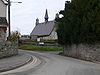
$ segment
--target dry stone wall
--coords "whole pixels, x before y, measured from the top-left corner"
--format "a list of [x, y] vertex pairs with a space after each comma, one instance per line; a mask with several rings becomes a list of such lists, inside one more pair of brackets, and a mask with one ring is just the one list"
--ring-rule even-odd
[[0, 42], [0, 58], [11, 56], [19, 54], [18, 53], [18, 43], [14, 42]]
[[64, 46], [64, 54], [68, 56], [75, 57], [82, 59], [93, 61], [99, 61], [100, 63], [100, 45], [99, 44], [95, 45], [85, 44], [74, 45], [76, 44], [69, 46]]

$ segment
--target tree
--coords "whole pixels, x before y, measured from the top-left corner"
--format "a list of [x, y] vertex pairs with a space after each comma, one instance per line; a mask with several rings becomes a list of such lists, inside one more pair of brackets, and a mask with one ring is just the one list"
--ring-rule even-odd
[[61, 14], [64, 16], [61, 18], [57, 19], [58, 25], [58, 30], [57, 28], [59, 43], [64, 45], [84, 43], [88, 43], [91, 44], [96, 43], [100, 41], [100, 0], [73, 0], [70, 2], [71, 1], [66, 1], [65, 5], [65, 9], [64, 10], [59, 12], [59, 14]]
[[11, 33], [10, 40], [13, 41], [18, 41], [20, 36], [20, 32], [18, 31], [14, 31]]

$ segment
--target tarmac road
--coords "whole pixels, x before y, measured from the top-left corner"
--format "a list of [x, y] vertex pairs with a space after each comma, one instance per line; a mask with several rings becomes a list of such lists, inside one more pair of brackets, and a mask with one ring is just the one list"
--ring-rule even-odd
[[20, 68], [6, 72], [2, 73], [0, 73], [0, 75], [100, 75], [100, 64], [92, 63], [93, 62], [88, 62], [84, 61], [71, 58], [57, 55], [55, 53], [51, 52], [36, 52], [28, 51], [24, 51], [22, 52], [27, 52], [27, 53], [36, 57], [34, 62], [32, 62]]

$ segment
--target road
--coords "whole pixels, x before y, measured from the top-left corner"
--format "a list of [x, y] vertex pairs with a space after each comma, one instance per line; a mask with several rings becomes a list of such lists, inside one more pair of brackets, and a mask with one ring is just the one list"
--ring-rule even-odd
[[100, 64], [97, 64], [90, 62], [83, 61], [67, 57], [56, 55], [55, 53], [51, 52], [36, 52], [28, 51], [24, 51], [22, 52], [26, 52], [30, 54], [31, 54], [31, 55], [36, 57], [35, 61], [28, 64], [20, 68], [6, 72], [2, 73], [0, 73], [0, 75], [100, 75]]

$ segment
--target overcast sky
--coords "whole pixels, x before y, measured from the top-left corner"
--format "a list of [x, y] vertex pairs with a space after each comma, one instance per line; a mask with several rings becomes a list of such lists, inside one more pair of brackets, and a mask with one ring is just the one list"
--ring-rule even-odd
[[36, 18], [39, 18], [39, 22], [44, 22], [44, 17], [46, 9], [48, 9], [49, 20], [53, 20], [55, 18], [55, 14], [59, 12], [59, 11], [64, 9], [65, 3], [66, 0], [12, 0], [16, 2], [17, 1], [21, 1], [22, 3], [23, 4], [12, 3], [11, 6], [11, 29], [12, 31], [17, 30], [18, 30], [22, 33], [20, 34], [26, 34], [24, 35], [30, 34], [34, 27], [35, 26]]

